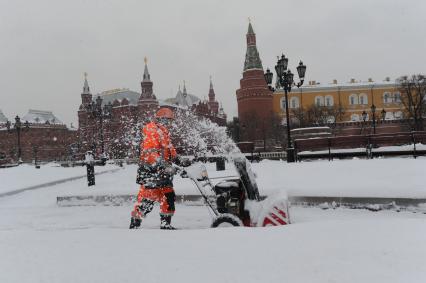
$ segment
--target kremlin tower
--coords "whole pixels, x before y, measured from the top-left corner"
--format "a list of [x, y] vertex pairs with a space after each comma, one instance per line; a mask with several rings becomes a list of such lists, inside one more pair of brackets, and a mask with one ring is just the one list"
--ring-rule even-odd
[[153, 92], [153, 83], [150, 78], [150, 76], [147, 65], [147, 60], [146, 56], [144, 60], [145, 64], [143, 78], [141, 85], [141, 94], [138, 103], [138, 111], [140, 117], [148, 117], [152, 116], [157, 109], [159, 104], [157, 99]]
[[213, 84], [210, 76], [210, 86], [208, 96], [208, 104], [212, 113], [215, 115], [218, 115], [219, 111], [219, 104], [215, 99], [215, 93], [213, 88]]
[[247, 47], [242, 78], [240, 81], [240, 87], [236, 92], [238, 107], [238, 114], [241, 138], [242, 141], [246, 141], [265, 140], [270, 134], [272, 118], [272, 96], [273, 92], [269, 89], [265, 80], [262, 64], [256, 45], [256, 35], [250, 22], [246, 33]]

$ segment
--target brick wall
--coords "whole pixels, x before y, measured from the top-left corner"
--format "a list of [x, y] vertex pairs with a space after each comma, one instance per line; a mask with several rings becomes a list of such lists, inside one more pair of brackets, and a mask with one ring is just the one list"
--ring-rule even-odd
[[[71, 130], [62, 125], [43, 126], [35, 125], [31, 125], [28, 129], [22, 128], [21, 131], [21, 157], [24, 162], [30, 162], [34, 160], [34, 148], [37, 152], [37, 159], [42, 161], [65, 160], [71, 156], [70, 146], [76, 143], [77, 139], [77, 131]], [[9, 131], [5, 130], [0, 130], [0, 152], [5, 153], [7, 157], [11, 158], [15, 161], [17, 161], [18, 151], [18, 141], [17, 132], [14, 128]]]

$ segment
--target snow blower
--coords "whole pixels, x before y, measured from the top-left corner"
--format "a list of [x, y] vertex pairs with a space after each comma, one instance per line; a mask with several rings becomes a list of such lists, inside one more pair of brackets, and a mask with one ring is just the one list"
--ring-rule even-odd
[[[232, 160], [238, 175], [234, 177], [226, 177], [221, 181], [215, 185], [213, 185], [207, 173], [205, 166], [201, 164], [195, 164], [181, 172], [182, 177], [188, 177], [194, 182], [206, 204], [215, 216], [215, 217], [210, 227], [220, 227], [243, 226], [253, 227], [274, 226], [290, 224], [289, 209], [287, 196], [283, 193], [274, 195], [262, 200], [256, 183], [255, 176], [248, 161], [245, 157], [234, 157]], [[207, 187], [213, 194], [204, 192]]]

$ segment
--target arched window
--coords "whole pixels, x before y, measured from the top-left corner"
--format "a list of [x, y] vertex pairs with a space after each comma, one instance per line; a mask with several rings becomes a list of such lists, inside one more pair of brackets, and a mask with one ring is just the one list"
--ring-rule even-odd
[[383, 103], [384, 103], [386, 104], [391, 102], [390, 92], [389, 94], [389, 92], [385, 92], [383, 96]]
[[285, 111], [286, 107], [286, 102], [285, 97], [283, 97], [280, 99], [280, 103], [281, 109]]
[[395, 92], [394, 95], [394, 103], [401, 103], [401, 96], [400, 92]]
[[351, 117], [351, 121], [359, 121], [360, 119], [358, 114], [352, 114]]
[[358, 104], [358, 98], [356, 94], [351, 94], [349, 98], [349, 103], [350, 105], [354, 105]]
[[334, 101], [333, 96], [329, 95], [328, 94], [325, 98], [325, 106], [330, 107], [334, 105]]
[[316, 96], [315, 99], [315, 105], [318, 106], [324, 106], [324, 97], [320, 96]]
[[360, 100], [359, 104], [365, 105], [368, 104], [368, 96], [365, 94], [360, 94], [359, 96], [359, 100]]
[[299, 98], [297, 97], [293, 97], [290, 99], [290, 103], [289, 107], [292, 108], [299, 108]]

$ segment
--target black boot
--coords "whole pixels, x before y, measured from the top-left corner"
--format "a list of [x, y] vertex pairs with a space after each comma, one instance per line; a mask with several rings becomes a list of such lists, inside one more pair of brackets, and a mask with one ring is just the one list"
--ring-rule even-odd
[[160, 229], [169, 230], [176, 230], [176, 228], [172, 226], [171, 225], [171, 215], [160, 215], [161, 223]]
[[140, 227], [141, 223], [141, 219], [137, 218], [133, 218], [132, 216], [130, 225], [129, 229], [135, 229]]

